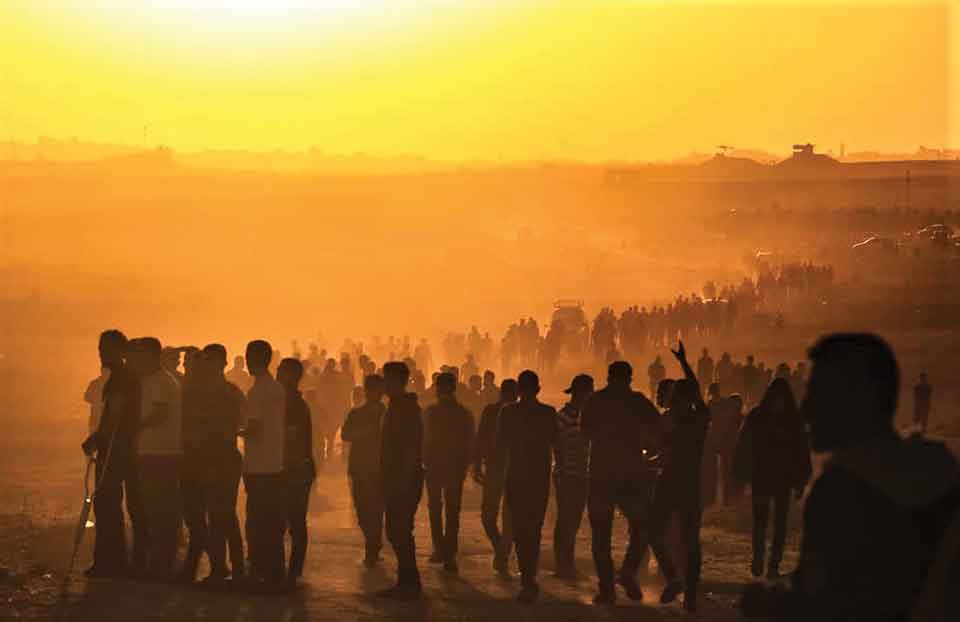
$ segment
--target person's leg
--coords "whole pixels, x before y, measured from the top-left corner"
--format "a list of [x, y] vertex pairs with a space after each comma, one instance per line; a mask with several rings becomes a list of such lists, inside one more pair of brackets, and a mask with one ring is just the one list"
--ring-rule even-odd
[[443, 479], [441, 473], [431, 469], [426, 475], [427, 501], [433, 551], [430, 561], [436, 563], [441, 562], [445, 559], [444, 546], [443, 501]]
[[158, 561], [160, 571], [163, 576], [171, 578], [175, 575], [180, 532], [182, 521], [182, 498], [180, 489], [181, 479], [181, 459], [177, 456], [165, 456], [160, 463], [163, 475], [164, 490], [159, 492], [163, 497], [158, 507], [162, 528], [160, 539], [161, 553]]
[[599, 485], [595, 479], [589, 488], [587, 506], [592, 538], [591, 547], [599, 584], [599, 590], [602, 595], [609, 595], [614, 593], [614, 568], [611, 544], [614, 510], [613, 492], [605, 486]]
[[237, 511], [237, 503], [242, 467], [242, 460], [238, 452], [231, 464], [227, 479], [229, 498], [226, 502], [224, 509], [229, 511], [230, 523], [227, 534], [227, 540], [230, 556], [231, 575], [234, 580], [245, 576], [245, 563], [244, 546]]
[[186, 557], [181, 572], [181, 579], [188, 582], [194, 581], [200, 559], [208, 547], [207, 505], [205, 501], [204, 486], [200, 479], [200, 474], [197, 469], [185, 469], [181, 482], [181, 489], [183, 508], [183, 517], [187, 528], [189, 540]]
[[293, 581], [301, 577], [305, 560], [308, 543], [307, 518], [310, 491], [314, 480], [305, 473], [288, 474], [291, 479], [289, 491], [287, 520], [291, 536], [291, 551], [287, 579]]
[[779, 567], [782, 560], [785, 545], [787, 528], [787, 520], [789, 507], [790, 493], [790, 489], [784, 489], [777, 492], [773, 497], [773, 530], [774, 530], [769, 561], [768, 574], [772, 579], [779, 575]]
[[494, 550], [495, 556], [499, 554], [499, 549], [502, 535], [498, 526], [498, 516], [503, 497], [502, 482], [493, 473], [488, 473], [482, 488], [481, 515], [481, 522], [485, 532]]
[[261, 492], [263, 488], [260, 474], [243, 474], [243, 480], [246, 494], [245, 531], [248, 551], [249, 573], [252, 578], [262, 578], [263, 574], [261, 531], [258, 524], [260, 511], [263, 504], [261, 497]]
[[753, 522], [752, 537], [753, 559], [751, 569], [754, 578], [763, 575], [766, 549], [766, 526], [768, 519], [770, 500], [770, 496], [760, 492], [755, 487], [752, 491], [752, 506]]
[[458, 472], [449, 474], [444, 491], [445, 521], [444, 545], [445, 561], [455, 562], [459, 548], [459, 536], [460, 518], [464, 480], [464, 475]]
[[700, 533], [702, 517], [702, 508], [698, 502], [691, 500], [689, 506], [682, 509], [681, 523], [683, 530], [686, 554], [684, 607], [689, 610], [696, 609], [702, 562], [701, 552]]
[[121, 470], [117, 465], [104, 465], [98, 461], [95, 471], [95, 478], [98, 483], [93, 500], [93, 507], [95, 519], [95, 537], [92, 568], [88, 571], [91, 575], [100, 574], [109, 575], [123, 571], [126, 554], [125, 549], [124, 520], [122, 511], [123, 493]]
[[419, 572], [416, 565], [415, 548], [415, 541], [413, 532], [415, 515], [422, 493], [422, 480], [418, 479], [407, 492], [394, 495], [387, 499], [385, 503], [386, 511], [386, 526], [388, 538], [396, 554], [398, 565], [398, 586], [412, 592], [419, 592], [421, 588]]
[[127, 463], [125, 470], [124, 489], [127, 513], [131, 522], [133, 534], [133, 567], [135, 571], [141, 573], [146, 570], [147, 554], [147, 549], [149, 545], [149, 538], [146, 514], [143, 503], [138, 467], [136, 462], [132, 460]]
[[227, 469], [222, 468], [214, 472], [208, 473], [203, 479], [203, 489], [207, 507], [209, 528], [206, 548], [210, 564], [210, 577], [216, 581], [227, 577], [226, 550], [228, 535], [232, 527], [233, 513], [233, 508], [230, 504], [232, 495], [231, 486], [231, 476]]
[[567, 554], [567, 545], [569, 528], [567, 519], [569, 515], [567, 491], [567, 478], [561, 475], [556, 475], [554, 479], [556, 504], [556, 518], [554, 528], [554, 544], [553, 542], [555, 571], [558, 576], [564, 576], [569, 574], [570, 563]]
[[284, 554], [284, 536], [286, 531], [288, 500], [288, 490], [285, 484], [285, 474], [281, 473], [266, 475], [266, 482], [268, 490], [267, 501], [263, 510], [264, 520], [266, 524], [263, 542], [265, 563], [265, 577], [268, 582], [275, 584], [283, 582], [286, 576]]

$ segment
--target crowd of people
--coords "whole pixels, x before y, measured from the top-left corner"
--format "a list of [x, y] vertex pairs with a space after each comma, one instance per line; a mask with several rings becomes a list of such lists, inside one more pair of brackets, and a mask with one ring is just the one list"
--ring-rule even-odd
[[[468, 375], [465, 385], [458, 367], [442, 366], [428, 387], [414, 357], [377, 364], [365, 356], [355, 370], [349, 358], [324, 360], [321, 350], [279, 360], [267, 341], [251, 341], [228, 373], [226, 348], [216, 342], [201, 348], [163, 348], [155, 337], [128, 338], [112, 329], [100, 336], [99, 353], [107, 373], [101, 389], [102, 413], [82, 447], [96, 462], [94, 563], [86, 574], [95, 577], [134, 576], [194, 584], [204, 554], [211, 569], [203, 583], [276, 593], [295, 587], [303, 572], [308, 543], [307, 514], [318, 462], [332, 456], [325, 431], [317, 435], [318, 411], [339, 409], [347, 415], [337, 427], [350, 450], [347, 467], [357, 519], [365, 541], [364, 565], [380, 565], [384, 531], [397, 559], [397, 584], [379, 595], [404, 602], [422, 597], [414, 534], [414, 518], [426, 489], [433, 552], [429, 560], [456, 574], [463, 483], [471, 475], [482, 487], [481, 521], [491, 545], [493, 571], [507, 578], [515, 555], [520, 573], [519, 602], [536, 601], [541, 540], [551, 488], [555, 491], [554, 557], [559, 578], [576, 579], [575, 539], [585, 512], [589, 518], [592, 552], [598, 583], [595, 604], [615, 603], [618, 588], [631, 600], [645, 598], [636, 576], [648, 552], [655, 557], [666, 584], [658, 600], [668, 604], [682, 595], [685, 609], [697, 610], [701, 571], [700, 528], [705, 502], [729, 503], [748, 484], [754, 513], [752, 575], [778, 579], [783, 555], [788, 503], [809, 487], [800, 560], [789, 589], [778, 582], [747, 588], [742, 604], [745, 614], [790, 619], [895, 619], [921, 601], [940, 598], [956, 575], [927, 572], [944, 546], [955, 552], [960, 538], [949, 526], [960, 504], [958, 465], [942, 445], [897, 436], [892, 425], [899, 379], [895, 358], [885, 343], [869, 334], [825, 337], [813, 348], [810, 378], [781, 366], [768, 375], [748, 359], [740, 375], [729, 375], [703, 351], [695, 371], [682, 342], [672, 352], [684, 374], [678, 379], [650, 376], [653, 401], [632, 387], [634, 369], [624, 360], [611, 361], [603, 389], [587, 373], [573, 376], [560, 411], [540, 400], [540, 377], [530, 368], [497, 384], [492, 373]], [[612, 535], [616, 509], [627, 519], [629, 541], [619, 568], [613, 562]], [[824, 473], [810, 488], [811, 451], [833, 453]], [[241, 480], [247, 496], [246, 523], [241, 527], [236, 508]], [[133, 528], [133, 551], [128, 555], [124, 527], [124, 504]], [[184, 524], [189, 537], [185, 559], [178, 560], [178, 537]], [[830, 617], [853, 607], [866, 608], [877, 616]], [[668, 526], [679, 526], [681, 546], [667, 546]], [[772, 507], [774, 533], [768, 556], [766, 533]], [[703, 476], [713, 468], [720, 474], [712, 484]], [[284, 538], [290, 533], [290, 559], [285, 558]], [[892, 458], [901, 469], [880, 468]]]

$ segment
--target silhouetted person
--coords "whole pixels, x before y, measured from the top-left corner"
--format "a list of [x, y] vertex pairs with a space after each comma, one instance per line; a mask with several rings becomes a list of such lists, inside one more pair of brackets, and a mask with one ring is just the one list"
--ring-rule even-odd
[[384, 365], [383, 370], [389, 405], [384, 415], [381, 434], [380, 469], [382, 491], [384, 502], [387, 535], [397, 557], [398, 569], [396, 586], [380, 592], [380, 596], [400, 600], [413, 600], [420, 597], [422, 590], [415, 554], [414, 519], [422, 495], [423, 483], [422, 450], [423, 436], [421, 410], [415, 394], [406, 391], [410, 371], [404, 363], [390, 362]]
[[933, 390], [927, 379], [927, 375], [925, 372], [920, 374], [920, 379], [918, 384], [914, 388], [914, 423], [919, 429], [921, 433], [926, 433], [932, 401], [932, 394]]
[[285, 424], [283, 462], [283, 475], [286, 488], [286, 525], [291, 537], [290, 559], [287, 567], [286, 578], [289, 585], [294, 586], [302, 574], [306, 556], [308, 540], [307, 519], [310, 492], [316, 475], [312, 444], [313, 434], [310, 410], [299, 389], [304, 369], [298, 358], [284, 358], [278, 367], [278, 382], [283, 386], [286, 398], [285, 407]]
[[362, 563], [370, 569], [379, 562], [382, 543], [384, 512], [380, 476], [380, 431], [385, 408], [382, 401], [385, 389], [383, 377], [375, 374], [365, 377], [363, 389], [364, 402], [355, 406], [348, 414], [341, 431], [342, 440], [350, 444], [348, 471], [352, 498], [359, 525], [365, 539], [365, 557]]
[[666, 371], [660, 355], [657, 355], [654, 360], [648, 368], [649, 389], [651, 394], [655, 395], [659, 384], [666, 377]]
[[180, 384], [184, 378], [184, 374], [179, 371], [182, 350], [174, 347], [164, 347], [162, 351], [162, 367], [176, 379]]
[[95, 542], [93, 552], [93, 563], [86, 574], [92, 577], [118, 576], [128, 572], [128, 562], [123, 510], [126, 495], [126, 507], [133, 529], [133, 566], [135, 572], [143, 572], [146, 562], [147, 531], [136, 461], [135, 441], [140, 409], [140, 384], [135, 372], [128, 363], [129, 344], [123, 333], [117, 330], [107, 330], [100, 335], [98, 347], [102, 367], [109, 370], [109, 377], [102, 389], [103, 412], [96, 428], [84, 442], [82, 448], [87, 455], [96, 457], [96, 484], [93, 506], [95, 517]]
[[424, 460], [430, 522], [434, 551], [430, 561], [434, 563], [443, 563], [446, 570], [454, 573], [458, 572], [457, 559], [461, 503], [463, 486], [472, 455], [475, 432], [473, 416], [470, 411], [457, 401], [455, 396], [456, 380], [452, 374], [442, 372], [436, 381], [437, 403], [426, 408], [423, 414]]
[[102, 366], [100, 375], [89, 383], [84, 395], [84, 401], [90, 406], [90, 410], [88, 420], [88, 430], [91, 435], [97, 430], [104, 409], [103, 392], [104, 387], [110, 376], [110, 369]]
[[709, 391], [711, 398], [708, 404], [711, 414], [711, 425], [708, 434], [708, 441], [713, 458], [719, 462], [717, 470], [720, 481], [720, 488], [722, 492], [722, 504], [729, 505], [738, 494], [740, 488], [733, 474], [733, 460], [739, 434], [743, 421], [743, 402], [739, 393], [725, 397], [719, 394], [720, 387], [719, 383], [714, 383]]
[[541, 535], [549, 495], [550, 481], [551, 449], [556, 433], [556, 409], [536, 400], [540, 390], [539, 378], [532, 370], [524, 370], [518, 377], [519, 402], [504, 406], [500, 413], [497, 444], [503, 447], [507, 458], [505, 494], [507, 503], [510, 508], [522, 584], [518, 599], [521, 603], [531, 603], [537, 598], [539, 591], [537, 580]]
[[[880, 338], [869, 334], [834, 334], [821, 339], [810, 351], [813, 366], [801, 412], [808, 425], [813, 451], [830, 453], [805, 502], [803, 535], [799, 561], [789, 589], [753, 585], [745, 592], [741, 608], [748, 617], [770, 617], [777, 620], [852, 620], [889, 621], [910, 619], [935, 557], [940, 552], [945, 532], [960, 508], [960, 469], [948, 448], [918, 436], [902, 439], [892, 426], [898, 398], [899, 368], [890, 347]], [[939, 593], [941, 620], [956, 619], [957, 610], [944, 611], [949, 587]], [[956, 567], [953, 563], [952, 592], [956, 594]]]
[[180, 490], [182, 462], [182, 403], [181, 388], [173, 374], [163, 367], [162, 350], [159, 340], [151, 337], [137, 339], [134, 347], [136, 363], [141, 380], [141, 402], [137, 451], [139, 472], [144, 506], [149, 532], [148, 574], [153, 579], [168, 580], [174, 577], [182, 513]]
[[788, 509], [792, 492], [800, 497], [812, 472], [812, 468], [806, 430], [787, 380], [779, 377], [768, 388], [759, 406], [750, 412], [743, 424], [734, 457], [734, 475], [751, 485], [753, 513], [753, 559], [751, 569], [754, 578], [763, 575], [766, 555], [766, 530], [772, 502], [774, 531], [766, 577], [773, 579], [778, 578], [786, 537]]
[[496, 377], [493, 371], [489, 370], [486, 370], [483, 375], [481, 392], [482, 400], [482, 404], [484, 408], [489, 405], [497, 402], [500, 398], [500, 390], [496, 383]]
[[[485, 532], [491, 543], [494, 553], [493, 568], [502, 577], [509, 576], [509, 559], [513, 544], [513, 527], [509, 515], [509, 509], [504, 500], [504, 492], [506, 473], [506, 452], [504, 447], [498, 444], [497, 433], [501, 411], [504, 406], [515, 403], [518, 398], [518, 390], [516, 380], [508, 378], [501, 383], [499, 400], [485, 408], [482, 414], [477, 436], [474, 470], [474, 479], [482, 485], [481, 519]], [[502, 529], [498, 524], [498, 517], [502, 508]]]
[[581, 418], [581, 431], [591, 441], [588, 510], [592, 533], [592, 552], [597, 571], [599, 586], [594, 602], [598, 604], [610, 604], [616, 601], [614, 565], [611, 546], [614, 512], [618, 506], [628, 522], [629, 544], [616, 580], [633, 600], [642, 600], [642, 592], [635, 578], [645, 549], [642, 533], [647, 516], [654, 477], [646, 458], [659, 446], [661, 418], [656, 408], [643, 394], [632, 389], [632, 367], [626, 361], [616, 361], [609, 366], [607, 386], [593, 394], [584, 407]]
[[250, 578], [253, 582], [263, 583], [267, 589], [275, 589], [284, 585], [285, 576], [283, 539], [287, 516], [286, 481], [283, 473], [286, 423], [286, 395], [283, 387], [268, 371], [274, 351], [268, 342], [261, 340], [249, 342], [246, 349], [246, 366], [255, 380], [247, 395], [247, 422], [244, 432], [244, 483], [247, 494], [247, 510], [246, 531], [251, 563]]
[[554, 534], [554, 552], [557, 577], [574, 580], [577, 576], [575, 564], [575, 543], [587, 501], [588, 479], [589, 443], [583, 435], [580, 428], [581, 413], [587, 401], [594, 391], [593, 377], [581, 373], [573, 379], [569, 388], [564, 391], [571, 398], [558, 412], [558, 425], [554, 449], [555, 459], [554, 477], [556, 494], [557, 512]]
[[[701, 556], [699, 535], [702, 515], [701, 480], [704, 445], [710, 420], [710, 412], [703, 400], [702, 393], [695, 375], [687, 360], [684, 345], [680, 342], [678, 350], [673, 352], [684, 371], [685, 377], [675, 383], [670, 400], [670, 407], [664, 415], [666, 430], [664, 441], [665, 455], [663, 469], [655, 490], [650, 517], [649, 531], [652, 547], [657, 557], [667, 584], [660, 598], [661, 603], [671, 602], [683, 589], [684, 595], [684, 609], [696, 611], [701, 567]], [[675, 517], [679, 524], [685, 557], [684, 569], [685, 577], [681, 584], [671, 553], [659, 547], [670, 520]]]
[[[226, 347], [215, 342], [204, 347], [203, 356], [211, 367], [212, 380], [208, 399], [210, 404], [207, 436], [212, 455], [209, 459], [210, 470], [203, 480], [210, 528], [208, 546], [211, 569], [210, 580], [215, 582], [228, 575], [235, 580], [245, 578], [244, 546], [236, 510], [239, 485], [242, 472], [242, 457], [237, 446], [237, 434], [244, 424], [246, 416], [246, 398], [241, 389], [227, 380], [224, 374], [227, 362]], [[228, 570], [226, 563], [225, 548], [229, 550], [230, 566]]]
[[714, 361], [710, 356], [707, 348], [703, 348], [702, 353], [697, 366], [697, 376], [701, 384], [705, 383], [709, 387], [714, 381], [714, 374], [715, 366]]
[[252, 384], [252, 379], [245, 369], [244, 356], [236, 356], [234, 359], [234, 365], [225, 375], [226, 380], [241, 390], [244, 394], [248, 391]]

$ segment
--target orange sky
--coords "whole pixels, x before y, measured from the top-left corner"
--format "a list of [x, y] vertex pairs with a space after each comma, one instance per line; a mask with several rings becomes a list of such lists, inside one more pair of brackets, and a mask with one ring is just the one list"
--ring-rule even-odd
[[42, 135], [139, 144], [146, 123], [150, 141], [183, 150], [208, 148], [299, 149], [317, 146], [331, 153], [418, 154], [440, 159], [520, 159], [561, 157], [594, 160], [672, 157], [721, 143], [785, 152], [794, 141], [813, 141], [825, 149], [913, 150], [916, 146], [960, 146], [960, 126], [950, 124], [951, 100], [955, 102], [958, 46], [951, 47], [949, 24], [959, 21], [949, 2], [780, 2], [768, 0], [714, 2], [431, 0], [137, 0], [4, 0], [0, 5], [0, 137], [28, 141]]

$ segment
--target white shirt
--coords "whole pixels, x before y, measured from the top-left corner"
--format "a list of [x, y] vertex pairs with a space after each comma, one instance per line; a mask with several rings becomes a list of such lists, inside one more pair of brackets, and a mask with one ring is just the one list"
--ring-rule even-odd
[[284, 464], [285, 423], [285, 391], [280, 383], [268, 374], [256, 376], [253, 385], [247, 394], [247, 417], [248, 423], [255, 420], [259, 422], [259, 429], [257, 433], [244, 439], [244, 472], [254, 474], [268, 474], [282, 472]]
[[173, 456], [182, 454], [182, 414], [180, 385], [174, 376], [164, 369], [159, 369], [141, 380], [142, 392], [140, 415], [141, 423], [157, 412], [165, 412], [166, 416], [162, 422], [149, 426], [142, 426], [139, 431], [138, 440], [138, 451], [140, 456]]

